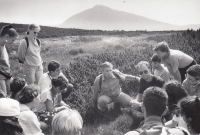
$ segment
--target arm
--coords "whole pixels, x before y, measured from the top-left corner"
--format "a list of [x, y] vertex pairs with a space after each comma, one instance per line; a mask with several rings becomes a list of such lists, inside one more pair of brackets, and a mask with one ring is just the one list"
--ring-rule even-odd
[[130, 75], [125, 74], [125, 80], [128, 81], [139, 81], [140, 79], [140, 78], [136, 76]]
[[94, 107], [95, 108], [97, 108], [97, 103], [98, 95], [100, 92], [99, 79], [100, 77], [99, 76], [95, 79], [94, 84], [92, 87], [93, 93], [92, 99]]
[[67, 82], [68, 84], [69, 82], [65, 75], [61, 72], [59, 75], [60, 76], [62, 76]]
[[142, 102], [142, 96], [143, 94], [138, 93], [138, 94], [136, 98], [138, 102]]
[[19, 46], [18, 51], [18, 55], [19, 63], [23, 63], [25, 60], [25, 56], [27, 49], [26, 41], [24, 40], [22, 40], [21, 44]]
[[169, 74], [166, 72], [164, 72], [161, 76], [162, 79], [166, 82], [167, 82], [171, 79], [169, 79]]
[[165, 65], [168, 69], [168, 70], [174, 77], [177, 81], [181, 82], [181, 77], [180, 73], [178, 69], [179, 65], [179, 62], [177, 58], [173, 57], [171, 57], [170, 61], [170, 65], [169, 63], [164, 63]]
[[54, 106], [52, 101], [48, 99], [44, 102], [46, 106], [46, 111], [51, 112], [55, 111], [54, 110]]

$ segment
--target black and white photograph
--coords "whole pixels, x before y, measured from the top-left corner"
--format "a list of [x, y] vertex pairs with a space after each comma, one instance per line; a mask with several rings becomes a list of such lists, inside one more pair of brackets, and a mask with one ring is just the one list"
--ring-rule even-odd
[[200, 0], [56, 0], [0, 0], [0, 135], [200, 135]]

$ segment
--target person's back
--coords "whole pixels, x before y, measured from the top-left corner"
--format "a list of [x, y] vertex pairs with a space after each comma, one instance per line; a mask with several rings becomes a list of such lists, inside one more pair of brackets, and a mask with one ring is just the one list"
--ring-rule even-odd
[[149, 87], [148, 89], [144, 91], [143, 96], [143, 100], [142, 109], [144, 113], [145, 117], [145, 120], [143, 125], [139, 128], [134, 131], [131, 131], [125, 134], [126, 135], [166, 135], [170, 133], [172, 135], [185, 135], [185, 133], [184, 132], [188, 132], [186, 131], [182, 132], [182, 129], [175, 128], [171, 129], [166, 127], [165, 126], [162, 120], [161, 116], [163, 116], [167, 111], [167, 103], [168, 97], [166, 93], [163, 89], [156, 87]]

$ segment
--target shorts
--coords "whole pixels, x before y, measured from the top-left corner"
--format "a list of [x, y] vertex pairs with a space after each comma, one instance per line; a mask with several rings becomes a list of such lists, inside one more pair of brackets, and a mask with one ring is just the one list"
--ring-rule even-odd
[[25, 75], [35, 74], [37, 72], [41, 70], [43, 70], [43, 66], [42, 65], [36, 66], [28, 65], [24, 64], [23, 67], [23, 71]]

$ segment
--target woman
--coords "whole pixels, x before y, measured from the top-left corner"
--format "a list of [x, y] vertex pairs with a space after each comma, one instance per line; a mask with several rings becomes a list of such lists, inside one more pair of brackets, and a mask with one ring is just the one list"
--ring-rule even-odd
[[152, 74], [151, 73], [150, 64], [146, 61], [142, 61], [140, 62], [136, 65], [136, 69], [138, 70], [140, 77], [141, 75], [139, 90], [137, 97], [137, 101], [140, 102], [142, 102], [142, 95], [143, 93], [148, 87], [155, 86], [162, 88], [165, 82], [159, 77], [155, 76]]
[[3, 91], [5, 96], [10, 93], [9, 89], [11, 75], [10, 72], [10, 67], [8, 53], [6, 49], [5, 45], [9, 45], [13, 43], [15, 41], [18, 36], [18, 34], [15, 29], [11, 26], [9, 25], [7, 25], [3, 27], [0, 33], [0, 89]]
[[31, 24], [28, 28], [27, 37], [24, 38], [26, 39], [23, 39], [18, 49], [18, 56], [19, 62], [23, 64], [24, 72], [26, 81], [28, 85], [36, 83], [37, 85], [40, 78], [43, 73], [42, 59], [40, 54], [41, 50], [41, 46], [40, 42], [37, 38], [37, 34], [38, 35], [40, 31], [40, 27], [39, 25]]
[[34, 112], [32, 112], [39, 104], [39, 100], [38, 95], [39, 87], [32, 85], [28, 85], [30, 86], [25, 86], [20, 93], [18, 97], [18, 100], [20, 104], [20, 116], [24, 118], [26, 120], [19, 120], [20, 125], [22, 126], [23, 132], [24, 135], [30, 135], [28, 134], [35, 135], [43, 135], [43, 134], [40, 128], [40, 124], [37, 118], [37, 117]]
[[177, 81], [181, 82], [185, 79], [185, 75], [188, 68], [191, 66], [196, 64], [196, 61], [190, 56], [182, 52], [182, 51], [170, 49], [167, 43], [165, 42], [161, 42], [157, 44], [157, 45], [154, 49], [154, 50], [158, 56], [162, 59], [162, 61], [164, 64], [168, 69], [168, 70], [174, 77]]
[[189, 96], [185, 98], [180, 101], [179, 104], [180, 110], [185, 122], [187, 123], [187, 126], [189, 131], [192, 135], [196, 135], [200, 134], [200, 99], [198, 97], [194, 96]]

